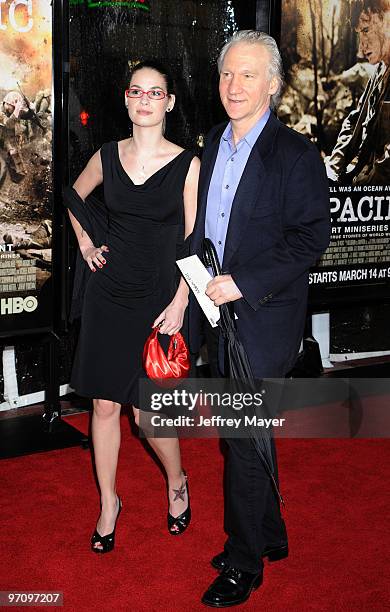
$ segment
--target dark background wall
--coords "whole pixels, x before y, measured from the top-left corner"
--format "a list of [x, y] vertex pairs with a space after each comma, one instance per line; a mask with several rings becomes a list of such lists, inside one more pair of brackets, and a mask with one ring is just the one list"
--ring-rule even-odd
[[[71, 179], [75, 177], [90, 156], [104, 141], [125, 138], [129, 133], [130, 126], [124, 106], [124, 91], [128, 83], [129, 64], [148, 58], [156, 58], [168, 67], [175, 79], [177, 100], [175, 108], [168, 118], [166, 136], [181, 145], [198, 151], [202, 136], [208, 131], [210, 127], [224, 117], [218, 95], [216, 61], [219, 50], [235, 29], [256, 28], [256, 0], [244, 1], [216, 0], [166, 0], [158, 2], [150, 0], [148, 11], [126, 7], [105, 7], [89, 8], [87, 3], [71, 5], [69, 30], [70, 46], [70, 97], [69, 101], [70, 137], [70, 161]], [[82, 126], [79, 114], [85, 110], [89, 116], [88, 125]]]

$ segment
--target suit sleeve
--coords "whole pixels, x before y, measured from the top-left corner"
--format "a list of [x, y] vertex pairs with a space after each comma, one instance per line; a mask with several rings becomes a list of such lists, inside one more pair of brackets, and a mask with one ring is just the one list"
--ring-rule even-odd
[[281, 239], [267, 250], [260, 250], [244, 265], [231, 270], [232, 277], [248, 304], [255, 310], [286, 288], [309, 269], [328, 247], [330, 236], [330, 215], [328, 183], [323, 162], [314, 146], [300, 155], [290, 172], [287, 180], [281, 215], [282, 233]]

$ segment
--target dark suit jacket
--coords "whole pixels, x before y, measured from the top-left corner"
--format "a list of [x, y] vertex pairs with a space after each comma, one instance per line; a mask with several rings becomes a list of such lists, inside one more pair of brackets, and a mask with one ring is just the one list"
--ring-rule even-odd
[[[328, 184], [324, 166], [316, 147], [307, 139], [284, 125], [272, 114], [252, 150], [238, 186], [232, 206], [222, 266], [223, 273], [230, 273], [243, 295], [242, 299], [234, 302], [239, 335], [248, 353], [254, 375], [259, 378], [283, 376], [295, 363], [304, 328], [308, 288], [308, 270], [326, 249], [329, 243], [330, 223]], [[207, 138], [201, 166], [197, 218], [192, 236], [191, 253], [201, 256], [201, 245], [204, 233], [208, 189], [218, 150], [220, 139], [226, 124], [212, 128]], [[194, 352], [198, 351], [201, 336], [200, 329], [202, 314], [192, 294], [190, 300], [190, 345]], [[220, 349], [220, 361], [224, 353]]]

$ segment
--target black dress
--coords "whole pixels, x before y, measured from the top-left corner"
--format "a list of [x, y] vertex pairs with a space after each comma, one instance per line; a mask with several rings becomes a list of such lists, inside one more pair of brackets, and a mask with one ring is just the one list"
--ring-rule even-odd
[[[151, 332], [151, 327], [154, 320], [172, 300], [177, 289], [178, 277], [175, 261], [178, 257], [178, 247], [183, 244], [184, 224], [184, 210], [183, 193], [185, 181], [194, 153], [184, 150], [141, 185], [134, 184], [120, 163], [117, 141], [103, 144], [101, 151], [105, 205], [107, 210], [108, 228], [105, 243], [110, 251], [104, 254], [107, 263], [89, 276], [83, 300], [80, 334], [70, 384], [81, 396], [111, 400], [117, 402], [138, 404], [138, 378], [145, 376], [142, 366], [142, 354], [145, 341]], [[170, 340], [168, 335], [160, 335], [160, 339]]]

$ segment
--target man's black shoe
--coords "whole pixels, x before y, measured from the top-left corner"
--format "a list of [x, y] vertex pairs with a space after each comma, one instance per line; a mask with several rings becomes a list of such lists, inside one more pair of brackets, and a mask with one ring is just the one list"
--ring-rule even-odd
[[[288, 555], [288, 543], [278, 546], [274, 546], [266, 547], [263, 552], [262, 556], [263, 558], [267, 557], [270, 562], [278, 561], [287, 557]], [[219, 571], [222, 571], [227, 565], [227, 554], [223, 551], [212, 558], [211, 563], [212, 566]]]
[[231, 567], [226, 567], [210, 586], [204, 594], [202, 598], [202, 603], [208, 606], [215, 607], [228, 607], [243, 603], [248, 599], [252, 591], [256, 589], [262, 584], [263, 578], [263, 570], [255, 574], [243, 571], [237, 568]]

